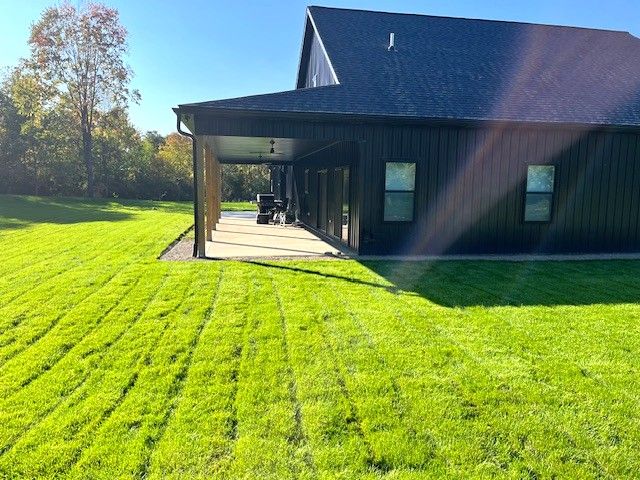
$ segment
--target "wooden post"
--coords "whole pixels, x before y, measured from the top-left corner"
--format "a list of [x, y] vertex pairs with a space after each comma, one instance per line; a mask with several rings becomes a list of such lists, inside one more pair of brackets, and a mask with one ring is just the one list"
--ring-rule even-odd
[[212, 207], [213, 211], [213, 216], [216, 222], [219, 220], [219, 178], [218, 174], [219, 164], [218, 160], [214, 155], [212, 163], [212, 173], [213, 195], [213, 203]]
[[217, 179], [217, 208], [216, 215], [218, 219], [220, 219], [222, 210], [221, 206], [222, 200], [221, 202], [222, 196], [222, 165], [217, 161], [216, 175]]
[[193, 175], [196, 175], [196, 190], [195, 194], [196, 200], [196, 227], [195, 235], [197, 251], [197, 257], [202, 258], [206, 257], [205, 216], [205, 182], [204, 175], [205, 171], [204, 166], [204, 139], [199, 136], [196, 139], [196, 170]]
[[219, 218], [218, 213], [218, 200], [219, 202], [218, 193], [218, 177], [217, 173], [218, 167], [218, 163], [217, 158], [214, 163], [213, 171], [214, 183], [214, 207], [213, 207], [216, 220], [220, 219]]
[[215, 224], [218, 220], [217, 211], [217, 193], [218, 191], [216, 169], [217, 169], [217, 159], [214, 157], [212, 157], [211, 171], [212, 181], [212, 197], [211, 195], [212, 203], [212, 218]]
[[215, 191], [214, 171], [213, 162], [213, 157], [211, 149], [209, 145], [205, 145], [205, 159], [206, 199], [206, 237], [207, 241], [212, 241], [212, 232], [216, 227], [216, 220], [214, 215], [215, 207], [214, 203]]

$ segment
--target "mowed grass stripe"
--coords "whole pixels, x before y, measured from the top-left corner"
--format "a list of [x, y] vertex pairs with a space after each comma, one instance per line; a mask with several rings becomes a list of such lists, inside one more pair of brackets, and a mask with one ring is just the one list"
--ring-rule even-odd
[[[5, 282], [13, 287], [8, 291], [13, 295], [17, 292], [22, 280], [30, 280], [29, 286], [38, 285], [52, 274], [51, 270], [63, 266], [69, 261], [83, 264], [105, 255], [112, 257], [114, 252], [120, 253], [120, 258], [125, 260], [134, 252], [153, 258], [163, 249], [156, 242], [160, 239], [160, 245], [173, 239], [188, 225], [189, 217], [186, 213], [174, 213], [161, 215], [162, 221], [151, 222], [146, 220], [151, 216], [158, 215], [153, 211], [141, 211], [114, 204], [109, 206], [107, 213], [120, 214], [124, 212], [136, 221], [121, 221], [113, 223], [107, 221], [72, 224], [68, 225], [61, 232], [60, 239], [53, 238], [48, 234], [55, 226], [36, 224], [31, 235], [35, 241], [24, 243], [15, 238], [16, 232], [12, 230], [7, 237], [11, 242], [6, 242], [9, 249], [12, 245], [21, 245], [22, 252], [15, 256], [23, 265], [13, 265], [6, 257], [0, 269], [7, 268], [0, 280], [0, 286]], [[37, 269], [42, 279], [38, 282], [24, 274], [30, 273], [37, 266], [39, 258], [43, 258], [50, 267]], [[14, 279], [6, 279], [8, 273], [22, 274]], [[100, 248], [96, 248], [96, 240], [101, 241]], [[6, 299], [0, 298], [0, 304], [6, 303]], [[28, 248], [38, 246], [32, 253]], [[139, 248], [148, 245], [148, 249]], [[65, 253], [70, 257], [67, 261]], [[159, 209], [164, 204], [158, 204]]]
[[[27, 263], [30, 259], [25, 253], [33, 254], [38, 252], [38, 248], [46, 252], [51, 246], [54, 253], [56, 248], [74, 244], [73, 240], [90, 231], [94, 232], [86, 242], [89, 246], [94, 245], [111, 232], [115, 233], [122, 228], [126, 229], [140, 221], [144, 221], [153, 218], [164, 221], [181, 218], [180, 223], [185, 222], [185, 228], [192, 217], [191, 211], [192, 205], [188, 202], [174, 202], [111, 200], [68, 198], [52, 198], [0, 195], [0, 219], [15, 219], [2, 226], [0, 230], [0, 242], [7, 244], [3, 248], [7, 260], [21, 259]], [[96, 226], [103, 227], [100, 231]]]
[[[47, 260], [53, 259], [58, 255], [74, 250], [88, 253], [93, 245], [94, 249], [96, 236], [101, 240], [114, 236], [120, 228], [113, 229], [113, 223], [106, 221], [99, 221], [87, 223], [69, 221], [69, 223], [62, 225], [54, 223], [33, 223], [20, 230], [7, 230], [7, 235], [12, 241], [7, 247], [7, 263], [2, 266], [2, 273], [6, 273], [5, 269], [10, 266], [14, 268], [18, 266], [29, 266], [37, 259]], [[123, 230], [128, 231], [133, 225], [129, 222], [125, 222], [121, 225]], [[118, 207], [114, 206], [109, 212], [117, 213]]]
[[[87, 255], [95, 246], [94, 242], [97, 236], [102, 241], [116, 236], [119, 229], [113, 229], [113, 223], [106, 221], [86, 223], [73, 223], [64, 225], [52, 224], [32, 224], [24, 229], [8, 231], [8, 236], [12, 242], [7, 246], [6, 261], [0, 268], [0, 273], [4, 274], [22, 268], [31, 267], [35, 264], [55, 261], [57, 257], [66, 255], [71, 252], [81, 252]], [[126, 223], [121, 226], [123, 231], [132, 232], [132, 225]], [[23, 241], [35, 238], [39, 241]]]
[[91, 328], [102, 320], [119, 302], [140, 279], [137, 270], [122, 265], [120, 269], [109, 273], [106, 277], [101, 278], [95, 288], [86, 292], [84, 298], [78, 298], [78, 303], [74, 308], [60, 312], [52, 318], [46, 316], [38, 323], [32, 322], [21, 325], [3, 336], [0, 351], [0, 396], [6, 394], [4, 377], [11, 376], [12, 372], [22, 369], [22, 363], [28, 358], [37, 357], [44, 369], [49, 359], [48, 350], [59, 350], [63, 354], [74, 345], [74, 339], [85, 330]]
[[302, 408], [299, 398], [297, 381], [295, 372], [291, 364], [291, 358], [289, 342], [289, 325], [285, 314], [280, 286], [280, 282], [276, 283], [272, 272], [269, 272], [272, 287], [277, 304], [280, 317], [280, 322], [282, 338], [282, 348], [287, 368], [289, 398], [293, 408], [295, 427], [292, 440], [294, 443], [296, 450], [300, 451], [306, 467], [309, 470], [313, 477], [317, 477], [317, 471], [310, 446], [308, 444], [308, 440], [303, 427]]
[[[32, 261], [23, 266], [9, 268], [10, 273], [3, 275], [0, 286], [11, 287], [11, 288], [1, 288], [3, 293], [0, 299], [4, 311], [13, 302], [28, 294], [35, 296], [38, 291], [47, 292], [51, 285], [65, 280], [63, 274], [69, 274], [78, 269], [90, 271], [103, 262], [105, 258], [112, 257], [113, 253], [108, 249], [91, 252], [90, 247], [82, 248], [75, 244], [65, 252], [57, 252], [52, 247], [50, 252], [41, 252], [40, 255], [34, 256]], [[41, 254], [45, 257], [41, 260], [37, 261]], [[124, 244], [124, 249], [131, 246]], [[93, 232], [94, 236], [100, 232]], [[112, 240], [116, 241], [115, 235]]]
[[[70, 352], [80, 344], [104, 323], [110, 321], [114, 312], [117, 316], [121, 310], [122, 301], [139, 285], [136, 281], [118, 297], [111, 305], [107, 306], [106, 310], [95, 317], [95, 322], [84, 322], [77, 324], [70, 324], [60, 325], [60, 330], [52, 331], [42, 340], [42, 344], [32, 347], [38, 351], [34, 356], [34, 350], [25, 350], [20, 357], [21, 370], [29, 370], [29, 376], [20, 380], [20, 388], [25, 388], [43, 373], [54, 369], [61, 360], [68, 356]], [[80, 313], [92, 313], [83, 309]]]
[[[380, 347], [399, 373], [398, 382], [400, 390], [412, 406], [407, 412], [408, 420], [429, 428], [434, 445], [434, 460], [428, 466], [430, 472], [454, 476], [497, 475], [505, 467], [513, 472], [519, 471], [518, 459], [501, 458], [503, 452], [490, 450], [488, 444], [483, 443], [487, 436], [483, 422], [477, 420], [484, 406], [474, 393], [478, 390], [507, 399], [504, 392], [493, 392], [494, 385], [499, 385], [490, 369], [456, 336], [450, 335], [450, 329], [459, 323], [461, 333], [465, 325], [468, 337], [475, 337], [473, 323], [465, 324], [466, 316], [462, 311], [458, 314], [439, 307], [432, 306], [433, 315], [421, 316], [414, 313], [430, 310], [423, 298], [402, 291], [394, 292], [377, 289], [374, 294], [383, 298], [375, 304], [394, 304], [398, 308], [396, 313], [385, 317], [386, 328], [390, 331], [396, 330], [402, 340], [401, 344], [387, 342], [385, 338], [388, 334], [373, 329], [374, 336], [381, 339]], [[420, 415], [420, 410], [437, 413], [436, 417]], [[435, 339], [430, 344], [420, 345], [428, 337], [434, 338], [435, 333]], [[402, 302], [391, 300], [388, 296], [402, 297]], [[476, 465], [471, 470], [460, 466]], [[376, 327], [377, 323], [370, 322], [369, 327]], [[421, 353], [426, 362], [418, 360]], [[444, 384], [441, 379], [451, 379]], [[422, 408], [414, 408], [422, 404]]]
[[[78, 461], [84, 449], [95, 440], [96, 431], [104, 424], [119, 407], [138, 380], [141, 371], [151, 364], [150, 354], [171, 327], [171, 323], [187, 294], [189, 285], [195, 272], [179, 269], [171, 274], [164, 285], [153, 294], [144, 311], [138, 313], [130, 327], [118, 334], [117, 340], [105, 346], [105, 352], [92, 362], [93, 372], [89, 380], [65, 398], [65, 402], [27, 435], [11, 452], [25, 472], [31, 472], [39, 466], [50, 472], [66, 472]], [[29, 460], [35, 458], [47, 458], [43, 465]], [[60, 436], [68, 439], [62, 444], [56, 441]], [[11, 465], [11, 458], [6, 464]]]
[[141, 478], [148, 478], [150, 473], [152, 456], [156, 446], [163, 437], [166, 431], [168, 425], [181, 399], [182, 393], [185, 383], [193, 362], [194, 353], [198, 348], [200, 344], [203, 331], [207, 328], [211, 321], [212, 317], [215, 313], [220, 293], [220, 287], [224, 277], [225, 270], [223, 265], [212, 289], [207, 284], [205, 290], [213, 290], [211, 303], [208, 308], [204, 313], [193, 338], [189, 346], [187, 356], [180, 370], [176, 376], [170, 390], [171, 397], [169, 407], [165, 412], [163, 420], [159, 427], [158, 432], [151, 440], [146, 442], [145, 458], [142, 467]]
[[238, 385], [238, 371], [243, 349], [243, 337], [248, 325], [246, 306], [249, 301], [249, 291], [251, 287], [251, 270], [234, 265], [227, 267], [219, 292], [211, 320], [202, 333], [200, 341], [193, 355], [193, 361], [188, 373], [179, 403], [168, 423], [165, 434], [152, 453], [149, 478], [167, 479], [176, 478], [213, 478], [220, 469], [220, 464], [229, 461], [237, 433], [236, 397]]
[[[30, 235], [38, 241], [27, 242], [13, 255], [8, 255], [1, 268], [2, 277], [16, 273], [34, 271], [35, 267], [47, 265], [56, 265], [58, 261], [67, 258], [80, 258], [88, 260], [111, 249], [103, 247], [117, 246], [137, 235], [139, 240], [145, 240], [144, 232], [135, 228], [135, 222], [126, 222], [117, 228], [110, 222], [96, 222], [88, 225], [84, 224], [68, 225], [57, 234], [52, 234], [52, 225], [39, 225], [31, 228]], [[180, 214], [163, 219], [163, 224], [165, 228], [163, 234], [171, 225], [173, 218], [186, 218]], [[10, 232], [11, 245], [20, 245], [20, 240], [14, 238], [15, 232]], [[151, 228], [157, 229], [159, 225], [147, 224], [145, 231]], [[144, 215], [136, 214], [140, 221], [144, 221]], [[97, 238], [103, 248], [96, 248]], [[40, 274], [47, 273], [46, 269], [39, 269]]]
[[[80, 413], [82, 401], [91, 395], [117, 361], [116, 374], [124, 374], [131, 378], [128, 368], [140, 361], [145, 349], [152, 348], [154, 335], [160, 335], [163, 330], [148, 332], [149, 324], [161, 326], [154, 316], [165, 317], [175, 307], [171, 302], [179, 304], [179, 288], [184, 279], [172, 278], [167, 282], [167, 269], [160, 269], [149, 276], [147, 286], [138, 289], [112, 313], [111, 318], [104, 322], [100, 328], [81, 342], [53, 368], [47, 371], [26, 387], [20, 390], [0, 403], [0, 420], [3, 426], [0, 432], [0, 451], [5, 452], [15, 444], [28, 428], [35, 427], [25, 438], [25, 449], [16, 448], [14, 458], [24, 458], [28, 465], [30, 456], [24, 454], [41, 448], [36, 448], [40, 443], [45, 452], [51, 447], [44, 439], [55, 439], [51, 432], [58, 431], [68, 437], [70, 432], [81, 429]], [[108, 405], [108, 393], [89, 403], [94, 408]], [[68, 415], [68, 408], [76, 411], [77, 415]], [[55, 457], [60, 460], [60, 447]], [[56, 408], [60, 409], [61, 413], [56, 413]]]
[[[127, 265], [123, 256], [122, 261], [106, 264], [98, 257], [89, 262], [75, 262], [68, 264], [67, 268], [59, 271], [46, 281], [41, 283], [35, 283], [35, 287], [27, 287], [15, 296], [7, 301], [0, 309], [2, 334], [6, 334], [12, 329], [29, 322], [35, 312], [41, 315], [48, 310], [58, 313], [62, 310], [73, 307], [75, 301], [93, 292], [96, 282], [112, 278], [115, 272]], [[88, 290], [87, 294], [83, 288]]]
[[[123, 251], [118, 256], [119, 260], [106, 267], [99, 259], [84, 265], [79, 269], [66, 272], [58, 278], [53, 280], [53, 287], [45, 284], [28, 293], [20, 302], [14, 301], [14, 305], [6, 305], [0, 309], [0, 360], [6, 362], [7, 356], [4, 350], [13, 351], [16, 347], [15, 343], [32, 343], [34, 337], [42, 336], [42, 330], [46, 330], [58, 321], [66, 311], [96, 293], [98, 287], [113, 278], [115, 272], [129, 264], [130, 259], [127, 255], [128, 248], [125, 244]], [[99, 269], [95, 267], [102, 265]]]
[[364, 478], [373, 474], [370, 465], [370, 448], [362, 432], [357, 410], [346, 387], [331, 340], [326, 331], [327, 314], [325, 308], [325, 301], [319, 299], [318, 292], [324, 293], [322, 286], [307, 280], [305, 274], [281, 268], [276, 265], [263, 267], [271, 270], [279, 289], [287, 294], [281, 297], [282, 313], [286, 319], [288, 344], [290, 353], [290, 364], [296, 378], [296, 391], [301, 407], [302, 428], [313, 453], [313, 461], [319, 477]]
[[[69, 234], [73, 233], [74, 237], [81, 236], [84, 240], [89, 240], [94, 231], [81, 224], [64, 224], [30, 223], [18, 228], [8, 228], [1, 231], [0, 241], [7, 243], [6, 250], [6, 260], [11, 265], [29, 264], [31, 260], [47, 253], [47, 257], [58, 248], [71, 249], [78, 247], [74, 242], [69, 242]], [[3, 263], [1, 273], [7, 272], [6, 267]], [[33, 241], [36, 237], [40, 241]], [[10, 243], [4, 240], [11, 239]]]
[[51, 277], [51, 284], [45, 282], [34, 287], [21, 292], [0, 307], [0, 331], [3, 337], [18, 327], [28, 328], [28, 324], [31, 319], [36, 319], [50, 315], [59, 316], [65, 310], [72, 307], [78, 299], [82, 299], [87, 295], [92, 293], [97, 283], [111, 279], [124, 264], [117, 264], [96, 269], [101, 263], [97, 259], [95, 264], [86, 264], [76, 265], [80, 268], [71, 267], [65, 275], [60, 278]]
[[234, 444], [230, 462], [221, 465], [220, 478], [312, 478], [312, 472], [305, 460], [307, 445], [301, 445], [296, 434], [295, 406], [291, 402], [290, 382], [291, 378], [283, 338], [281, 317], [271, 280], [266, 272], [256, 269], [248, 286], [251, 290], [247, 309], [250, 327], [246, 332], [238, 377], [238, 389], [236, 399], [237, 425], [237, 439]]
[[[597, 369], [604, 367], [607, 372], [629, 370], [632, 362], [625, 361], [608, 348], [604, 351], [601, 343], [592, 344], [585, 338], [601, 329], [602, 338], [613, 335], [608, 341], [615, 344], [626, 344], [626, 349], [640, 347], [637, 332], [635, 338], [627, 328], [618, 334], [615, 323], [602, 324], [602, 314], [614, 318], [629, 318], [626, 305], [607, 306], [603, 305], [592, 311], [591, 315], [575, 317], [575, 325], [568, 323], [553, 332], [553, 338], [540, 327], [560, 315], [575, 316], [582, 309], [572, 306], [562, 306], [551, 309], [501, 307], [483, 311], [482, 316], [487, 324], [495, 323], [494, 318], [505, 326], [511, 346], [528, 352], [526, 366], [529, 371], [538, 372], [550, 369], [563, 378], [563, 382], [545, 382], [545, 393], [539, 392], [539, 385], [531, 382], [520, 387], [527, 387], [526, 391], [519, 393], [524, 398], [541, 398], [545, 403], [562, 402], [580, 403], [585, 392], [608, 413], [604, 417], [576, 415], [572, 408], [559, 411], [560, 417], [550, 417], [544, 410], [540, 410], [541, 421], [558, 429], [554, 436], [564, 436], [570, 443], [563, 448], [575, 452], [574, 462], [578, 460], [581, 464], [578, 469], [569, 462], [556, 459], [558, 463], [569, 463], [555, 467], [564, 470], [567, 475], [591, 474], [616, 477], [625, 475], [637, 468], [637, 464], [631, 462], [623, 469], [612, 474], [603, 455], [599, 458], [586, 452], [609, 451], [610, 455], [620, 456], [620, 445], [638, 443], [638, 420], [629, 414], [628, 408], [618, 405], [605, 407], [612, 392], [618, 388], [618, 395], [626, 396], [632, 402], [638, 403], [638, 396], [629, 393], [635, 391], [608, 381], [607, 376], [598, 376]], [[611, 431], [610, 415], [620, 416], [618, 422], [629, 423], [621, 432]], [[581, 386], [581, 395], [577, 396], [563, 388], [565, 381]], [[485, 367], [501, 376], [503, 361]], [[627, 442], [609, 443], [611, 436], [626, 437]], [[540, 457], [535, 460], [541, 465], [549, 462], [548, 457]], [[489, 336], [500, 339], [504, 333], [492, 331]], [[558, 348], [567, 354], [559, 356], [554, 350]], [[605, 355], [609, 358], [603, 366], [602, 359]], [[594, 429], [602, 433], [594, 438]], [[478, 347], [478, 355], [483, 354]], [[621, 451], [626, 454], [624, 446]]]
[[[553, 288], [554, 280], [560, 281], [568, 277], [571, 271], [571, 262], [561, 263], [554, 265], [546, 265], [544, 269], [546, 281], [534, 283], [531, 279], [539, 279], [541, 275], [541, 264], [516, 264], [505, 268], [505, 264], [489, 265], [484, 262], [473, 264], [474, 268], [470, 270], [470, 275], [462, 279], [461, 285], [466, 286], [467, 290], [477, 292], [472, 297], [483, 298], [485, 302], [493, 297], [494, 301], [500, 304], [507, 302], [514, 305], [532, 303], [538, 298], [544, 298], [547, 306], [557, 302], [564, 294]], [[577, 289], [572, 301], [578, 304], [591, 298], [589, 285], [585, 285], [586, 288]], [[502, 285], [504, 293], [496, 294], [496, 289], [491, 289], [491, 285]]]
[[62, 389], [66, 389], [73, 384], [78, 372], [89, 373], [99, 359], [106, 355], [109, 349], [118, 342], [121, 338], [145, 312], [149, 304], [162, 289], [167, 279], [168, 269], [158, 269], [147, 276], [144, 283], [137, 283], [103, 318], [99, 318], [91, 329], [84, 334], [64, 355], [49, 360], [44, 368], [40, 362], [33, 363], [23, 362], [23, 369], [19, 370], [20, 375], [28, 375], [27, 380], [22, 377], [20, 390], [6, 396], [9, 400], [12, 395], [22, 395], [31, 390], [36, 393], [44, 388], [52, 388], [57, 386]]
[[[122, 263], [127, 263], [131, 261], [129, 252], [139, 245], [141, 240], [147, 237], [153, 237], [162, 231], [162, 225], [146, 229], [142, 232], [131, 224], [130, 231], [123, 229], [118, 237], [117, 230], [105, 239], [105, 243], [109, 248], [97, 249], [90, 242], [85, 248], [85, 252], [81, 246], [71, 251], [70, 258], [59, 257], [55, 252], [51, 253], [55, 263], [53, 268], [41, 268], [37, 270], [47, 273], [34, 278], [26, 272], [19, 272], [18, 280], [7, 280], [7, 284], [11, 284], [11, 289], [7, 289], [7, 298], [0, 298], [0, 318], [7, 316], [11, 321], [29, 311], [27, 305], [32, 305], [38, 302], [44, 303], [56, 289], [73, 287], [74, 283], [86, 276], [88, 272], [94, 272], [98, 268], [103, 270], [108, 266], [112, 267]], [[21, 300], [17, 309], [12, 309], [12, 303], [16, 303], [17, 300]], [[6, 328], [4, 323], [0, 323], [0, 331]], [[101, 231], [96, 231], [95, 235], [103, 237]], [[118, 256], [114, 255], [114, 249], [118, 250]], [[148, 255], [143, 249], [140, 254]], [[26, 301], [21, 297], [27, 297]], [[109, 259], [108, 263], [103, 260]]]
[[[518, 458], [508, 458], [508, 452], [510, 439], [498, 439], [498, 449], [483, 441], [491, 437], [484, 424], [485, 419], [477, 421], [484, 409], [489, 410], [487, 399], [477, 398], [476, 391], [480, 390], [490, 398], [495, 397], [497, 402], [505, 402], [508, 392], [492, 391], [496, 386], [500, 386], [491, 370], [484, 362], [484, 358], [478, 355], [457, 335], [451, 335], [451, 331], [458, 332], [466, 331], [469, 338], [480, 338], [482, 332], [477, 332], [474, 325], [462, 311], [457, 315], [442, 309], [448, 315], [439, 317], [434, 315], [433, 321], [427, 328], [434, 329], [443, 340], [437, 343], [446, 347], [445, 352], [449, 358], [440, 359], [434, 358], [438, 363], [432, 366], [432, 371], [436, 375], [434, 384], [424, 383], [429, 377], [427, 372], [416, 372], [420, 381], [416, 382], [410, 377], [402, 380], [403, 390], [409, 393], [416, 387], [417, 399], [426, 386], [425, 395], [438, 386], [438, 377], [454, 380], [446, 389], [450, 404], [458, 406], [447, 412], [446, 403], [438, 402], [433, 409], [441, 414], [442, 421], [432, 426], [437, 445], [441, 447], [436, 451], [438, 456], [450, 460], [445, 471], [447, 475], [497, 475], [506, 473], [502, 469], [523, 475], [524, 471], [519, 471]], [[395, 294], [402, 297], [404, 301], [395, 303], [400, 307], [399, 313], [406, 326], [402, 332], [402, 337], [410, 344], [412, 338], [420, 339], [424, 336], [425, 323], [411, 313], [424, 310], [424, 299], [406, 292], [399, 291]], [[453, 445], [442, 444], [442, 438], [456, 439]], [[398, 352], [400, 358], [410, 358], [406, 353]], [[464, 468], [460, 465], [475, 465], [473, 469]], [[395, 345], [394, 352], [400, 347]], [[507, 445], [499, 445], [503, 441]], [[498, 421], [499, 417], [492, 421]]]
[[[526, 335], [528, 360], [509, 358], [510, 366], [505, 372], [504, 367], [510, 354], [498, 345], [493, 344], [481, 346], [477, 341], [465, 343], [467, 350], [491, 379], [490, 385], [501, 387], [504, 392], [491, 392], [485, 383], [477, 386], [483, 390], [481, 398], [474, 392], [470, 393], [475, 399], [470, 401], [471, 406], [491, 411], [493, 417], [510, 419], [506, 421], [493, 421], [494, 432], [485, 432], [485, 436], [499, 438], [499, 431], [511, 425], [517, 425], [520, 432], [524, 430], [525, 434], [520, 433], [517, 441], [513, 438], [504, 438], [498, 441], [503, 444], [500, 448], [488, 450], [485, 460], [496, 466], [508, 467], [508, 471], [518, 471], [523, 474], [532, 466], [538, 471], [545, 471], [552, 464], [553, 470], [569, 477], [597, 475], [607, 477], [606, 471], [596, 459], [585, 453], [582, 435], [575, 424], [570, 429], [565, 426], [574, 423], [571, 418], [563, 418], [562, 408], [551, 418], [544, 413], [549, 404], [572, 402], [570, 393], [554, 383], [535, 381], [540, 367], [554, 369], [557, 376], [564, 376], [572, 370], [570, 362], [562, 362], [553, 354], [536, 356], [531, 350], [534, 345], [532, 336]], [[519, 342], [517, 337], [519, 332], [511, 330], [509, 315], [483, 312], [475, 315], [475, 319], [483, 319], [488, 324], [492, 323], [510, 334], [496, 333], [493, 338], [508, 340], [516, 349]], [[552, 458], [542, 453], [548, 449], [557, 449], [572, 453], [564, 458]], [[512, 458], [511, 450], [526, 444], [530, 452], [517, 459]], [[529, 404], [528, 418], [523, 418], [518, 410], [521, 403]], [[531, 381], [526, 378], [526, 372], [532, 372]], [[493, 353], [482, 355], [482, 348]], [[536, 419], [533, 425], [530, 421], [531, 415]], [[553, 444], [549, 442], [548, 438], [554, 438]], [[562, 336], [559, 331], [556, 338]]]
[[[345, 288], [345, 281], [338, 278], [342, 267], [337, 266], [334, 277], [328, 276], [320, 282], [324, 284], [323, 297], [326, 307], [326, 326], [332, 343], [335, 347], [347, 389], [355, 400], [361, 427], [373, 457], [368, 459], [369, 467], [380, 474], [421, 470], [428, 467], [435, 473], [444, 468], [441, 461], [437, 458], [433, 427], [429, 422], [417, 421], [424, 413], [423, 409], [415, 403], [416, 397], [401, 384], [404, 374], [412, 368], [419, 367], [426, 348], [436, 346], [445, 347], [446, 343], [433, 331], [425, 331], [417, 344], [410, 336], [406, 336], [405, 316], [398, 317], [398, 306], [388, 300], [393, 294], [389, 293], [379, 278], [357, 278], [365, 281]], [[363, 290], [368, 293], [369, 303], [360, 301]], [[334, 273], [332, 265], [322, 269]]]
[[166, 329], [154, 347], [145, 357], [136, 382], [122, 402], [103, 423], [97, 431], [93, 442], [83, 450], [77, 462], [69, 471], [70, 478], [110, 478], [124, 476], [139, 477], [143, 475], [152, 449], [162, 432], [175, 396], [179, 394], [194, 344], [215, 296], [214, 286], [220, 273], [217, 269], [192, 269], [197, 275], [188, 283], [187, 294], [177, 308], [166, 317]]
[[[33, 272], [42, 275], [46, 274], [48, 270], [41, 268], [47, 265], [54, 266], [58, 263], [58, 257], [68, 257], [69, 253], [78, 251], [78, 245], [87, 245], [91, 239], [97, 233], [94, 229], [68, 227], [59, 229], [57, 236], [49, 225], [29, 227], [29, 235], [43, 239], [39, 242], [31, 242], [22, 247], [21, 240], [11, 231], [11, 245], [15, 246], [17, 251], [12, 255], [7, 251], [0, 270], [2, 277], [0, 281], [0, 288], [9, 285], [22, 274]], [[79, 243], [68, 241], [69, 235], [74, 230], [78, 231], [76, 239]]]
[[[475, 405], [466, 398], [465, 388], [490, 380], [490, 376], [476, 371], [475, 358], [448, 335], [441, 325], [443, 319], [447, 319], [446, 328], [452, 319], [462, 319], [460, 315], [429, 304], [422, 297], [377, 287], [371, 302], [376, 305], [396, 305], [396, 312], [386, 312], [382, 307], [377, 316], [365, 316], [352, 307], [359, 317], [367, 320], [366, 325], [372, 337], [380, 339], [377, 349], [382, 351], [383, 357], [388, 359], [384, 369], [392, 372], [397, 371], [398, 390], [410, 408], [405, 410], [405, 416], [409, 418], [409, 424], [429, 426], [429, 418], [422, 418], [420, 414], [421, 408], [415, 409], [413, 405], [419, 405], [421, 397], [428, 399], [429, 391], [432, 398], [428, 410], [440, 411], [442, 422], [433, 423], [429, 430], [437, 448], [439, 436], [450, 436], [454, 429], [450, 432], [441, 428], [439, 424], [452, 426], [459, 423], [457, 417], [464, 419], [472, 419], [475, 415]], [[459, 377], [465, 381], [457, 385], [451, 385], [437, 395], [433, 393], [443, 389], [436, 374], [445, 367], [446, 379]], [[436, 458], [429, 465], [429, 472], [437, 472], [437, 468], [443, 468], [444, 463], [437, 467], [438, 454], [435, 450]], [[445, 410], [447, 403], [459, 404], [465, 407], [458, 412]], [[428, 312], [432, 310], [432, 315], [420, 316], [415, 312]], [[393, 297], [403, 296], [403, 302], [393, 301]], [[374, 277], [362, 279], [370, 283], [377, 281]], [[474, 327], [470, 325], [467, 330], [472, 336]], [[453, 364], [456, 370], [450, 370], [447, 364]], [[473, 454], [473, 448], [469, 448], [467, 454]], [[464, 454], [464, 447], [456, 450]], [[446, 458], [455, 459], [447, 453]], [[381, 301], [376, 301], [375, 296], [379, 296]], [[420, 393], [426, 386], [427, 392]], [[403, 339], [399, 344], [395, 339]], [[473, 435], [467, 433], [472, 441]]]

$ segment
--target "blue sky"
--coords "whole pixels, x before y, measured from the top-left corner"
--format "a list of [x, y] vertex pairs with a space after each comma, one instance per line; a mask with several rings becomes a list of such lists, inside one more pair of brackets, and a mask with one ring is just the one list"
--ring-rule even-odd
[[[307, 1], [194, 0], [190, 1], [162, 0], [103, 0], [107, 4], [117, 8], [129, 33], [130, 51], [128, 61], [135, 73], [133, 86], [141, 91], [142, 103], [131, 107], [131, 118], [140, 131], [157, 130], [164, 134], [175, 130], [175, 118], [170, 108], [177, 104], [292, 89], [294, 86]], [[392, 1], [370, 0], [325, 0], [311, 3], [319, 5], [429, 14], [558, 24], [624, 30], [640, 37], [640, 2], [636, 0], [534, 0], [525, 1], [503, 0], [402, 0]], [[27, 40], [30, 26], [47, 6], [56, 3], [50, 0], [0, 0], [0, 68], [15, 65], [19, 58], [28, 55]], [[83, 2], [72, 0], [73, 5]]]

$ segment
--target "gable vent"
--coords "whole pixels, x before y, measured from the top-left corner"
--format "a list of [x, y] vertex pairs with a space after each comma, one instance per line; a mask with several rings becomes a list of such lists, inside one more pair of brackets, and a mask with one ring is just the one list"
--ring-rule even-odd
[[388, 51], [395, 51], [395, 33], [391, 32], [389, 35], [389, 42]]

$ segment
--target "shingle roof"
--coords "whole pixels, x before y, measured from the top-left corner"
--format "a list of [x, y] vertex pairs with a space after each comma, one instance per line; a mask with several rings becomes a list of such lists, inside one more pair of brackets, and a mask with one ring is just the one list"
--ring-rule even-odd
[[[508, 22], [316, 7], [308, 7], [340, 83], [336, 85], [184, 105], [202, 107], [259, 111], [329, 113], [421, 118], [627, 125], [640, 126], [640, 40], [626, 32]], [[387, 51], [389, 32], [395, 32], [396, 51]]]

